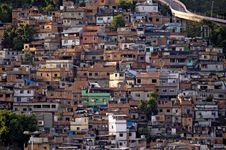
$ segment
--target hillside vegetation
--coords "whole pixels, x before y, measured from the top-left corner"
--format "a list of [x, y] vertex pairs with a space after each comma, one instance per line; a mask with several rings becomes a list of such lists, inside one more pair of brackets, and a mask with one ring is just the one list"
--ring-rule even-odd
[[226, 18], [226, 8], [225, 10], [226, 4], [226, 0], [179, 0], [182, 1], [187, 7], [189, 11], [190, 9], [190, 11], [198, 13], [209, 16], [211, 15], [212, 1], [214, 2], [213, 5], [213, 16], [217, 16], [222, 18]]
[[57, 10], [62, 2], [62, 0], [0, 0], [0, 21], [4, 22], [2, 23], [11, 22], [11, 17], [12, 9], [17, 8], [25, 8], [29, 7], [34, 6], [38, 7], [40, 10], [44, 10], [48, 11]]

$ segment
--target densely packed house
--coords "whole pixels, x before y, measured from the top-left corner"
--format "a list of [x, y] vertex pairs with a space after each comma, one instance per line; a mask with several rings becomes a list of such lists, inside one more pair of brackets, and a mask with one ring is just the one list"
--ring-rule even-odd
[[[40, 11], [36, 8], [19, 8], [12, 11], [12, 25], [1, 25], [0, 30], [0, 36], [2, 40], [4, 31], [10, 26], [17, 26], [21, 24], [27, 24], [35, 29], [34, 40], [25, 44], [21, 50], [8, 49], [1, 46], [0, 55], [0, 108], [5, 109], [10, 109], [18, 113], [35, 114], [41, 134], [32, 138], [33, 150], [68, 149], [153, 149], [174, 148], [203, 150], [210, 148], [216, 149], [221, 148], [226, 144], [226, 62], [222, 48], [212, 47], [203, 37], [190, 38], [185, 34], [186, 22], [168, 15], [161, 13], [161, 6], [157, 3], [150, 0], [137, 0], [133, 8], [122, 7], [118, 0], [86, 0], [84, 6], [69, 0], [64, 0], [62, 5], [58, 11], [46, 12]], [[156, 94], [155, 98], [157, 113], [148, 113], [139, 106], [144, 101], [149, 101], [152, 93]], [[124, 25], [116, 28], [111, 27], [115, 17], [120, 15]], [[24, 149], [31, 150], [31, 143]]]

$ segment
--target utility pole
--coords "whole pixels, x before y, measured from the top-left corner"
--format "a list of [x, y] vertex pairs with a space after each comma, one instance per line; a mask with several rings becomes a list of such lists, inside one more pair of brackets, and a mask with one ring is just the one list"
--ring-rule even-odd
[[214, 0], [212, 0], [211, 11], [211, 18], [213, 16], [213, 12]]

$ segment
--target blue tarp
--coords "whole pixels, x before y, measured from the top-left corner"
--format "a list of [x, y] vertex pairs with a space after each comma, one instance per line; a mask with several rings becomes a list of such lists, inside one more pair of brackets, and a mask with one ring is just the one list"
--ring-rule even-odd
[[35, 81], [28, 79], [23, 79], [26, 84], [31, 84], [35, 83]]
[[127, 128], [131, 128], [135, 127], [136, 123], [135, 121], [129, 120], [127, 122]]

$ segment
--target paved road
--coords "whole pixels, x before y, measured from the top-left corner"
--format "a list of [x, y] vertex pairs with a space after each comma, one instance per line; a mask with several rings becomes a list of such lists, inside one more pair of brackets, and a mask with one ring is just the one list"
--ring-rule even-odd
[[212, 21], [223, 24], [226, 24], [226, 20], [212, 17], [203, 16], [195, 14], [187, 10], [186, 6], [181, 2], [178, 0], [157, 0], [160, 1], [162, 3], [163, 3], [169, 6], [171, 10], [173, 15], [179, 18], [185, 19], [187, 20], [198, 21], [207, 20]]
[[172, 9], [183, 12], [186, 12], [186, 7], [185, 7], [181, 4], [176, 1], [172, 0], [163, 0], [165, 1], [170, 5]]

